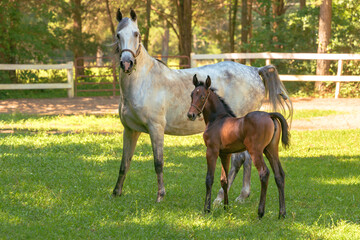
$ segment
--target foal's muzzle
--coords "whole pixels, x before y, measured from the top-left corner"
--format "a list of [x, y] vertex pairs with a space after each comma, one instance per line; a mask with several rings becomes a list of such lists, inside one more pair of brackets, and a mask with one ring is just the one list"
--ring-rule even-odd
[[189, 120], [194, 121], [195, 121], [195, 120], [197, 116], [195, 113], [191, 113], [189, 111], [187, 115]]

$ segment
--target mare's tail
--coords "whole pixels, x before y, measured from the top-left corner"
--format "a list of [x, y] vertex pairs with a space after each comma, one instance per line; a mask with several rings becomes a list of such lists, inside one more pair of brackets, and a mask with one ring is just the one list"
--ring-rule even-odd
[[280, 121], [282, 132], [282, 136], [281, 140], [284, 147], [286, 148], [289, 146], [290, 142], [290, 134], [288, 125], [286, 120], [282, 114], [275, 112], [271, 112], [273, 113], [269, 113], [269, 114], [272, 119], [276, 119]]
[[278, 111], [279, 108], [283, 113], [287, 113], [287, 120], [288, 118], [291, 126], [293, 111], [293, 107], [292, 102], [285, 87], [281, 81], [278, 74], [276, 67], [272, 65], [268, 65], [263, 67], [258, 68], [259, 75], [262, 77], [265, 87], [266, 91], [266, 95], [269, 99], [270, 104], [272, 108], [272, 111]]

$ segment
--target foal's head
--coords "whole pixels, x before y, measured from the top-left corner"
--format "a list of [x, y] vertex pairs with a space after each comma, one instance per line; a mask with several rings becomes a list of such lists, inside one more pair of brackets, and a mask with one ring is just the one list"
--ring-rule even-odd
[[120, 66], [124, 72], [129, 73], [133, 70], [133, 68], [136, 64], [136, 57], [140, 54], [141, 46], [141, 37], [137, 22], [137, 16], [134, 10], [131, 9], [130, 16], [132, 18], [126, 18], [128, 17], [123, 18], [122, 14], [118, 8], [116, 19], [117, 17], [118, 24], [115, 35], [116, 39], [116, 50], [120, 55]]
[[187, 115], [190, 120], [194, 121], [198, 115], [199, 116], [202, 113], [206, 104], [211, 91], [212, 91], [210, 88], [211, 84], [211, 80], [209, 76], [207, 76], [205, 83], [201, 82], [198, 81], [196, 74], [195, 74], [193, 78], [193, 83], [195, 87], [191, 94], [192, 102], [191, 101], [191, 106], [189, 110]]

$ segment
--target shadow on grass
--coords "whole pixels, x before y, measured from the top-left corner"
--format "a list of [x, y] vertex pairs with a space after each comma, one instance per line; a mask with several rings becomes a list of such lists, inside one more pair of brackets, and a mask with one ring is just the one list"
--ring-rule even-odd
[[[105, 238], [120, 237], [137, 239], [142, 238], [237, 238], [242, 235], [248, 238], [279, 238], [289, 236], [312, 237], [308, 230], [294, 227], [294, 224], [310, 228], [315, 224], [328, 226], [340, 219], [359, 223], [360, 211], [357, 204], [360, 199], [358, 169], [360, 169], [360, 156], [338, 156], [328, 155], [319, 157], [289, 158], [281, 159], [286, 172], [286, 188], [285, 192], [288, 216], [284, 221], [277, 221], [278, 203], [278, 192], [272, 174], [270, 178], [265, 216], [262, 221], [257, 220], [256, 212], [260, 191], [260, 186], [256, 169], [252, 169], [252, 194], [244, 204], [233, 203], [240, 188], [241, 174], [237, 179], [230, 193], [230, 208], [227, 212], [220, 208], [215, 209], [208, 216], [202, 213], [205, 194], [205, 176], [206, 172], [205, 149], [201, 141], [190, 146], [165, 146], [165, 155], [164, 177], [167, 194], [164, 201], [159, 204], [155, 203], [157, 188], [151, 146], [146, 140], [139, 142], [124, 185], [124, 195], [118, 198], [111, 197], [111, 193], [117, 178], [122, 151], [119, 134], [104, 136], [79, 135], [75, 140], [70, 135], [44, 136], [41, 141], [50, 141], [45, 144], [38, 144], [37, 136], [17, 135], [20, 143], [15, 145], [4, 142], [1, 146], [1, 211], [0, 216], [3, 232], [0, 237], [13, 236], [17, 238], [63, 238]], [[218, 163], [213, 190], [213, 200], [219, 188], [220, 168]], [[263, 231], [264, 227], [272, 230], [267, 233]]]

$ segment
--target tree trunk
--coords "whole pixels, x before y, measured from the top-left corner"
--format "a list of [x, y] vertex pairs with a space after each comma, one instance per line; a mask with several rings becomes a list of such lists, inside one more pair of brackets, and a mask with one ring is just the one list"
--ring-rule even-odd
[[229, 33], [230, 45], [230, 49], [229, 49], [231, 53], [235, 52], [235, 35], [236, 21], [238, 4], [238, 0], [232, 0], [230, 1], [229, 14]]
[[110, 29], [113, 37], [115, 38], [115, 29], [112, 18], [110, 9], [109, 0], [106, 0], [106, 6], [108, 17], [109, 17]]
[[[164, 56], [168, 56], [169, 54], [169, 36], [170, 38], [169, 29], [169, 25], [167, 21], [164, 21], [165, 30], [164, 33], [162, 41], [162, 53], [160, 53]], [[166, 57], [167, 58], [162, 58], [162, 61], [166, 64], [167, 64], [168, 58]]]
[[81, 6], [81, 0], [72, 0], [73, 9], [72, 13], [73, 23], [73, 51], [75, 60], [75, 64], [78, 68], [75, 69], [78, 75], [84, 75], [84, 58], [83, 60], [84, 53], [82, 45], [83, 44], [82, 35], [82, 24], [81, 11], [82, 13]]
[[272, 3], [272, 12], [274, 20], [272, 27], [272, 30], [274, 35], [272, 41], [273, 39], [273, 43], [275, 43], [275, 47], [276, 49], [280, 49], [281, 47], [279, 43], [278, 45], [279, 40], [277, 35], [279, 27], [281, 24], [283, 20], [283, 14], [285, 13], [285, 9], [284, 0], [273, 0]]
[[[332, 5], [332, 0], [323, 0], [321, 5], [320, 5], [319, 28], [319, 40], [317, 53], [327, 53], [328, 49], [327, 48], [330, 40], [331, 32]], [[329, 75], [330, 61], [326, 60], [317, 60], [317, 65], [316, 74], [319, 75]], [[315, 91], [319, 93], [323, 92], [323, 86], [322, 82], [315, 82]]]
[[305, 8], [306, 6], [306, 0], [300, 0], [300, 10]]
[[[20, 5], [18, 1], [14, 1], [10, 2], [1, 2], [0, 7], [2, 10], [0, 13], [0, 63], [11, 64], [17, 64], [16, 58], [17, 52], [17, 42], [16, 37], [14, 40], [14, 36], [13, 32], [19, 31], [20, 15]], [[6, 83], [10, 82], [17, 83], [18, 79], [16, 74], [16, 70], [11, 70], [7, 71], [0, 71], [0, 80]]]
[[151, 0], [146, 0], [146, 24], [144, 37], [143, 44], [146, 50], [147, 49], [148, 51], [148, 46], [150, 30], [151, 24], [150, 20], [151, 6]]
[[[179, 51], [180, 55], [188, 56], [190, 60], [190, 56], [192, 44], [192, 30], [191, 26], [192, 20], [192, 0], [174, 0], [175, 5], [176, 3], [178, 19], [179, 35]], [[180, 59], [180, 65], [190, 64], [188, 63], [190, 62], [186, 59]]]
[[[241, 24], [241, 52], [245, 53], [248, 52], [248, 45], [251, 33], [251, 26], [252, 6], [252, 0], [242, 0], [242, 5]], [[243, 60], [239, 61], [243, 64], [247, 63], [246, 62], [244, 58]]]

